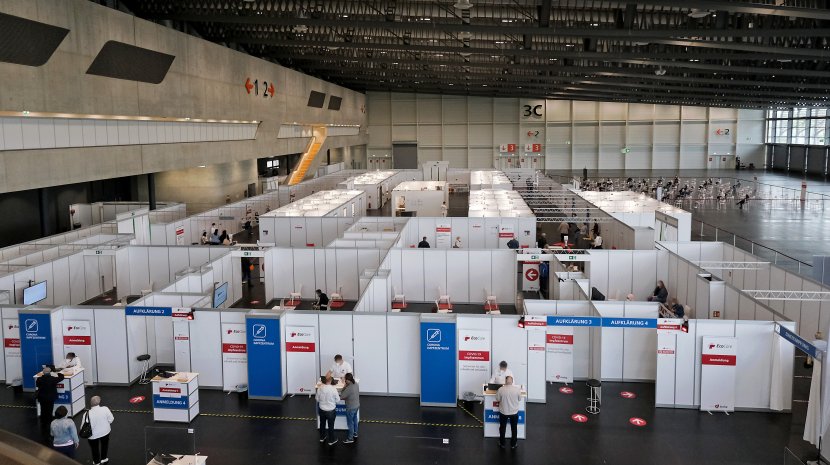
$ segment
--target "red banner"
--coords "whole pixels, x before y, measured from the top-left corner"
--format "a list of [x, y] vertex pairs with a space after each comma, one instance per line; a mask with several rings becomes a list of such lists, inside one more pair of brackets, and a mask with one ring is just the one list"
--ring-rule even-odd
[[180, 388], [160, 387], [159, 390], [160, 393], [173, 393], [177, 394], [181, 393], [181, 389]]
[[546, 327], [547, 325], [546, 321], [526, 320], [525, 323], [525, 327]]
[[499, 235], [500, 238], [510, 238], [514, 237], [514, 233], [512, 232], [500, 232]]
[[246, 344], [230, 343], [222, 343], [222, 353], [246, 353], [247, 349]]
[[724, 355], [702, 354], [702, 365], [713, 365], [736, 366], [736, 355]]
[[681, 325], [673, 324], [658, 324], [657, 327], [658, 330], [673, 330], [680, 331], [681, 329]]
[[63, 336], [64, 345], [91, 345], [91, 336]]
[[487, 351], [459, 351], [459, 360], [480, 361], [490, 361], [490, 353]]
[[4, 340], [4, 347], [7, 348], [20, 348], [20, 339], [18, 338], [7, 338], [5, 339]]
[[286, 352], [315, 352], [315, 343], [297, 343], [299, 342], [292, 343], [288, 342], [290, 343], [286, 343]]
[[554, 334], [547, 334], [546, 340], [548, 344], [558, 344], [573, 345], [574, 341], [574, 335]]

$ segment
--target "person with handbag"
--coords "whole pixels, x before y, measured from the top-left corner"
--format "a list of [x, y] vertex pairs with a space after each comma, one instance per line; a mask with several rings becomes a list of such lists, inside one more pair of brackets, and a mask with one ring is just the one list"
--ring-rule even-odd
[[[81, 432], [81, 437], [86, 437], [91, 448], [93, 461], [94, 465], [106, 464], [109, 460], [107, 456], [108, 452], [109, 435], [111, 431], [111, 424], [114, 420], [114, 416], [108, 407], [101, 406], [101, 397], [95, 396], [90, 399], [91, 408], [86, 411], [82, 425]], [[85, 429], [89, 424], [89, 431], [87, 436]]]

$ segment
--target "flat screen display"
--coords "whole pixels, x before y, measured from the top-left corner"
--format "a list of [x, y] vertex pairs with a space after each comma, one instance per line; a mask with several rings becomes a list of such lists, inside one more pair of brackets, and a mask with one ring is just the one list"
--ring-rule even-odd
[[342, 101], [342, 97], [337, 97], [332, 95], [329, 99], [328, 109], [331, 110], [339, 111], [341, 106]]
[[227, 299], [227, 293], [228, 283], [224, 281], [224, 283], [214, 288], [213, 303], [213, 308], [219, 308]]
[[24, 289], [23, 292], [23, 305], [31, 305], [46, 299], [47, 295], [47, 281], [43, 281], [38, 283]]
[[325, 100], [326, 95], [327, 94], [315, 91], [311, 91], [309, 95], [307, 106], [317, 108], [323, 108]]

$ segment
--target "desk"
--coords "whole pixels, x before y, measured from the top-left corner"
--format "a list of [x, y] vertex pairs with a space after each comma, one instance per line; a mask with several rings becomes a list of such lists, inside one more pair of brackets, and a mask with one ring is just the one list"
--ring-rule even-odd
[[[485, 385], [483, 386], [484, 406], [484, 437], [489, 438], [499, 438], [499, 422], [498, 401], [496, 401], [496, 391], [487, 390]], [[527, 393], [525, 387], [521, 386], [521, 399], [519, 409], [517, 431], [518, 439], [526, 439], [526, 403]], [[511, 435], [510, 428], [508, 423], [505, 437], [510, 439]]]
[[190, 423], [199, 413], [198, 373], [179, 372], [169, 378], [163, 378], [159, 376], [152, 377], [153, 395], [153, 409], [154, 421], [162, 421]]
[[[170, 454], [178, 458], [174, 461], [169, 465], [205, 465], [207, 460], [207, 456], [195, 455], [186, 455]], [[159, 463], [153, 459], [146, 465], [159, 465]]]
[[[67, 408], [69, 417], [72, 417], [84, 410], [85, 406], [85, 398], [84, 369], [67, 368], [59, 372], [64, 375], [64, 380], [57, 385], [58, 396], [55, 402], [55, 408], [62, 405]], [[34, 376], [36, 379], [42, 376], [42, 371]]]
[[[336, 430], [348, 430], [346, 415], [345, 401], [339, 400], [336, 406], [336, 414], [334, 428]], [[345, 387], [344, 379], [336, 378], [338, 382], [335, 386], [339, 394]], [[317, 420], [317, 424], [319, 427], [319, 406], [315, 409], [315, 413]], [[318, 389], [323, 385], [318, 381], [315, 387]], [[359, 378], [355, 378], [355, 382], [359, 383]], [[359, 422], [360, 414], [358, 410], [358, 420]], [[319, 404], [315, 403], [315, 407]]]

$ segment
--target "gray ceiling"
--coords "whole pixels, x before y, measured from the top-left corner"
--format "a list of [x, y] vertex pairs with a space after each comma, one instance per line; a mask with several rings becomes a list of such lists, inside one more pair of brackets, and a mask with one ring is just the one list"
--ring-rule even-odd
[[121, 0], [137, 16], [165, 24], [356, 90], [551, 98], [746, 107], [826, 105], [830, 96], [829, 2], [820, 0], [713, 1], [653, 1], [641, 3], [568, 0], [471, 0], [472, 9], [455, 8], [456, 1], [390, 0], [349, 1], [345, 0]]

